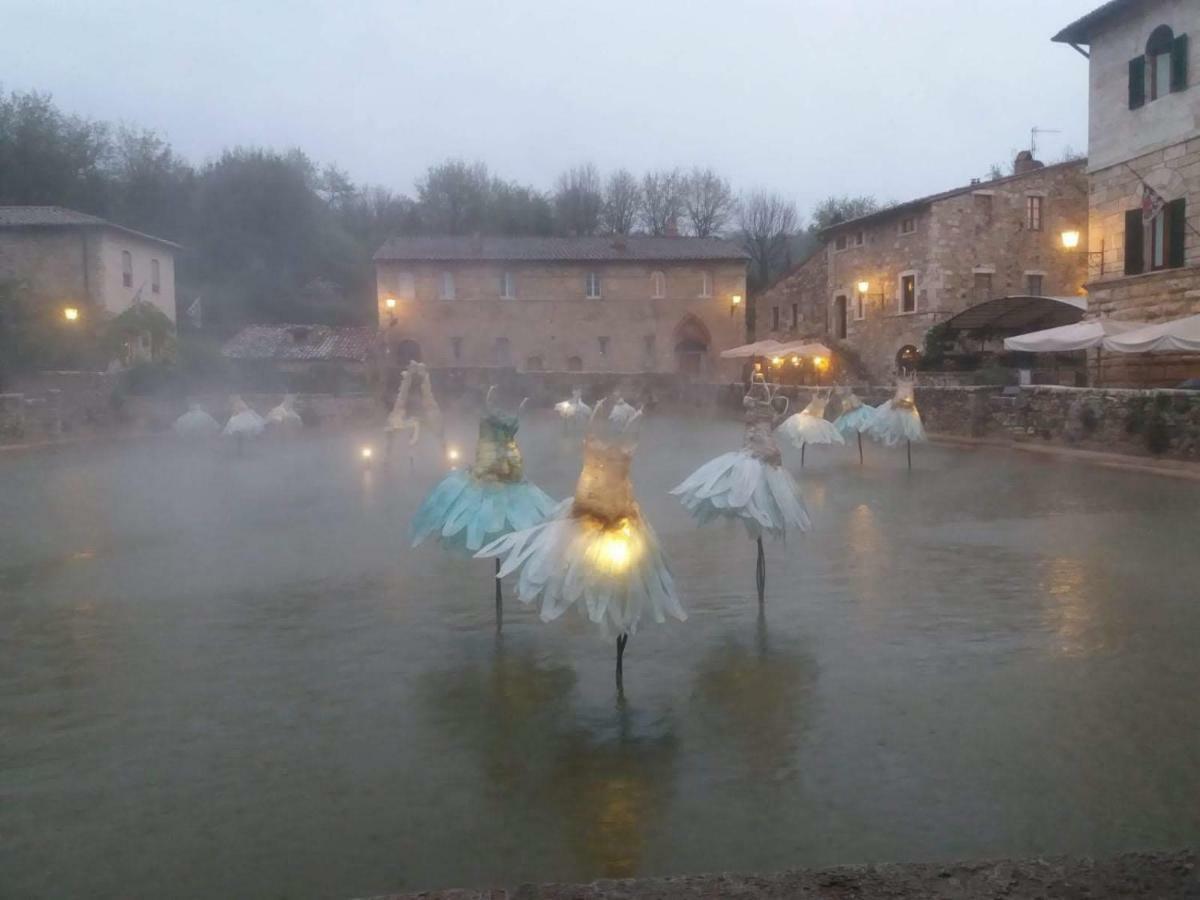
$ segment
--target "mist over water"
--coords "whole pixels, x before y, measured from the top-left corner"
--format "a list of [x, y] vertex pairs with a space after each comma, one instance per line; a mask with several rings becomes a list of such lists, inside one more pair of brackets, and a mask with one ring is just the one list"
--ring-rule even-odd
[[[490, 560], [465, 560], [430, 544], [408, 549], [407, 521], [444, 469], [439, 451], [424, 443], [412, 468], [402, 442], [385, 463], [379, 433], [305, 436], [291, 442], [258, 442], [239, 460], [225, 447], [187, 447], [167, 440], [0, 457], [0, 855], [0, 896], [351, 897], [405, 889], [863, 862], [1172, 848], [1200, 841], [1200, 679], [1197, 526], [1200, 484], [995, 452], [916, 446], [910, 475], [902, 452], [867, 444], [865, 468], [851, 447], [785, 452], [815, 519], [813, 532], [767, 546], [767, 603], [760, 618], [754, 592], [754, 546], [738, 525], [696, 528], [668, 491], [703, 461], [740, 445], [738, 422], [649, 416], [633, 468], [641, 504], [671, 562], [689, 621], [642, 625], [625, 652], [625, 705], [615, 702], [614, 647], [574, 614], [547, 626], [506, 587], [504, 636], [495, 637]], [[581, 453], [546, 412], [526, 417], [519, 435], [529, 477], [556, 498], [572, 491]], [[471, 459], [475, 417], [451, 418], [449, 440]], [[366, 439], [376, 445], [375, 465], [364, 467], [357, 451]]]

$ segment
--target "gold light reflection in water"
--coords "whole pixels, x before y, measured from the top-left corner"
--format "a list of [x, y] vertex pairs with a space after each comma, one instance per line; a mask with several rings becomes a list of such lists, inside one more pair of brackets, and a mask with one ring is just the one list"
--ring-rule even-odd
[[879, 624], [885, 593], [883, 589], [884, 573], [882, 566], [888, 555], [885, 549], [883, 538], [876, 515], [867, 504], [861, 503], [850, 511], [846, 521], [847, 535], [847, 567], [852, 590], [863, 602], [859, 605], [860, 613], [868, 617], [872, 624]]
[[1044, 620], [1057, 636], [1056, 650], [1061, 654], [1070, 657], [1082, 656], [1098, 648], [1098, 641], [1094, 635], [1094, 611], [1088, 601], [1089, 570], [1082, 560], [1069, 557], [1052, 557], [1039, 564], [1040, 588], [1049, 601], [1044, 614]]

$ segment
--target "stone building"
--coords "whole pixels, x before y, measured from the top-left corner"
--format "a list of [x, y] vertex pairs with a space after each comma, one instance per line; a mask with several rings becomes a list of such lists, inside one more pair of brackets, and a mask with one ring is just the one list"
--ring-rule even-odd
[[118, 315], [138, 299], [151, 304], [175, 321], [174, 254], [181, 248], [173, 242], [129, 229], [95, 216], [53, 206], [0, 206], [0, 280], [23, 280], [37, 300], [86, 315], [92, 310]]
[[1086, 280], [1083, 256], [1062, 249], [1061, 231], [1081, 228], [1088, 210], [1084, 160], [1044, 166], [1026, 151], [1018, 156], [1011, 176], [968, 184], [945, 192], [901, 203], [825, 229], [819, 251], [757, 298], [758, 321], [767, 323], [755, 336], [763, 338], [790, 332], [824, 341], [838, 348], [871, 379], [885, 380], [916, 359], [929, 328], [980, 302], [1010, 296], [1078, 297]]
[[[1195, 77], [1200, 68], [1200, 40], [1189, 39], [1200, 30], [1200, 4], [1194, 0], [1112, 0], [1065, 28], [1052, 39], [1073, 46], [1089, 59], [1089, 150], [1088, 271], [1089, 315], [1148, 322], [1173, 319], [1200, 312], [1200, 90]], [[1147, 356], [1102, 354], [1101, 377], [1107, 382], [1166, 386], [1200, 373], [1200, 365], [1194, 356], [1155, 354]], [[1142, 203], [1149, 196], [1154, 203], [1145, 214]], [[1161, 209], [1147, 187], [1163, 201]]]
[[567, 238], [493, 237], [393, 238], [375, 254], [379, 320], [392, 360], [401, 365], [415, 357], [435, 367], [495, 367], [531, 371], [611, 372], [615, 373], [676, 372], [702, 376], [733, 372], [733, 366], [719, 362], [719, 352], [742, 342], [747, 257], [736, 243], [719, 239], [620, 236]]

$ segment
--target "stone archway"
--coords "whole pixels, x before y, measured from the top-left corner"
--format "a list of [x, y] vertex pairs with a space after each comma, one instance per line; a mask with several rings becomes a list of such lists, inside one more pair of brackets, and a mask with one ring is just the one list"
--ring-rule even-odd
[[701, 374], [706, 371], [709, 351], [712, 342], [709, 330], [698, 317], [688, 314], [676, 326], [673, 333], [673, 342], [675, 358], [675, 368], [677, 372], [688, 374]]

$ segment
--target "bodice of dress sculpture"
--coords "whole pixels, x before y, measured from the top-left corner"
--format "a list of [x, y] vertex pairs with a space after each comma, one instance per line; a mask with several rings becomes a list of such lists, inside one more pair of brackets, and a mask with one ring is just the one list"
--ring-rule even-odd
[[848, 393], [841, 396], [841, 409], [843, 414], [851, 412], [864, 406], [861, 400], [852, 390]]
[[819, 395], [812, 398], [807, 406], [802, 410], [802, 414], [809, 415], [818, 418], [823, 418], [827, 404], [827, 398]]
[[745, 425], [743, 447], [760, 460], [771, 465], [780, 465], [782, 461], [781, 452], [774, 438], [773, 431], [777, 413], [770, 401], [759, 400], [748, 395], [743, 400], [745, 411]]
[[914, 387], [913, 382], [902, 381], [897, 386], [896, 392], [891, 402], [892, 408], [901, 409], [915, 410]]
[[611, 525], [626, 517], [633, 518], [637, 517], [637, 506], [630, 477], [633, 448], [604, 442], [590, 434], [584, 441], [583, 463], [573, 499], [572, 516], [587, 515]]
[[519, 426], [517, 417], [492, 412], [480, 419], [474, 466], [471, 473], [477, 478], [502, 482], [518, 482], [523, 480], [523, 466], [521, 454], [515, 436]]

